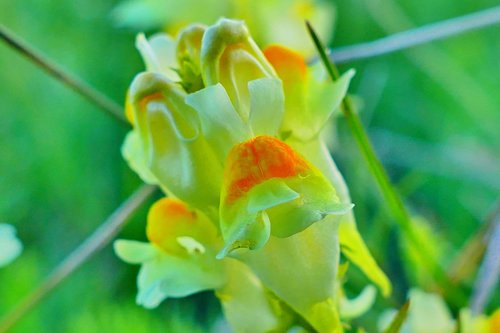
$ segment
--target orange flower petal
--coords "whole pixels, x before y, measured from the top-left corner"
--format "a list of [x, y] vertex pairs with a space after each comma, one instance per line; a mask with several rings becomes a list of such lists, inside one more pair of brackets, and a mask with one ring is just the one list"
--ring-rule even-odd
[[183, 235], [187, 236], [191, 233], [190, 230], [196, 228], [196, 215], [194, 212], [190, 211], [186, 204], [179, 200], [170, 198], [163, 198], [156, 202], [151, 208], [148, 214], [148, 221], [146, 231], [147, 236], [150, 241], [167, 251], [176, 250], [178, 247], [175, 238]]
[[274, 178], [284, 178], [293, 177], [306, 172], [310, 172], [310, 167], [306, 161], [290, 147], [281, 141], [275, 138], [267, 136], [259, 136], [235, 146], [231, 151], [226, 162], [227, 167], [225, 173], [224, 178], [227, 184], [226, 188], [225, 203], [228, 204], [235, 201], [255, 186], [267, 180]]

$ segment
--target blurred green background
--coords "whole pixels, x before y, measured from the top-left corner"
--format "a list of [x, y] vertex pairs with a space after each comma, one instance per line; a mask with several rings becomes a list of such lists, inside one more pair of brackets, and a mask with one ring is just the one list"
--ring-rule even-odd
[[[342, 65], [341, 71], [354, 66], [357, 73], [350, 91], [361, 104], [360, 114], [380, 157], [403, 196], [410, 211], [428, 221], [435, 236], [442, 240], [444, 261], [450, 262], [466, 241], [478, 230], [494, 207], [500, 188], [499, 151], [500, 93], [500, 26], [475, 31], [402, 52]], [[13, 264], [0, 270], [0, 316], [6, 313], [38, 284], [55, 266], [105, 219], [140, 183], [120, 157], [120, 146], [127, 129], [99, 111], [96, 107], [47, 75], [2, 43], [0, 47], [0, 99], [1, 103], [0, 140], [0, 222], [15, 224], [26, 251]], [[206, 332], [221, 311], [212, 295], [205, 293], [181, 300], [169, 300], [151, 312], [135, 305], [135, 279], [138, 268], [120, 262], [108, 246], [69, 278], [14, 328], [13, 332]], [[116, 27], [110, 14], [119, 1], [8, 0], [0, 2], [0, 22], [65, 68], [121, 104], [128, 85], [143, 66], [134, 44], [135, 30]], [[378, 307], [400, 304], [413, 279], [404, 272], [404, 259], [399, 252], [395, 226], [343, 120], [339, 117], [334, 156], [350, 187], [358, 225], [374, 254], [393, 282], [396, 290], [391, 300], [379, 302]], [[342, 46], [371, 40], [414, 26], [419, 26], [498, 5], [497, 1], [410, 0], [401, 3], [364, 0], [338, 0], [333, 46]], [[144, 239], [146, 205], [120, 233], [121, 238]], [[377, 311], [358, 319], [359, 323], [372, 327]], [[351, 278], [353, 291], [366, 282], [354, 271]], [[499, 305], [499, 295], [490, 303], [490, 309]], [[470, 286], [475, 275], [471, 274], [464, 282]]]

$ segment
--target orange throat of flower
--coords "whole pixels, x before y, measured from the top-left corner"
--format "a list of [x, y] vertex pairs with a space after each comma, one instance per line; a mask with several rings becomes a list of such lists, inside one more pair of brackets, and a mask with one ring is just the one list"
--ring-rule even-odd
[[224, 177], [225, 181], [225, 203], [230, 204], [243, 196], [255, 186], [267, 180], [275, 178], [285, 178], [294, 177], [311, 171], [309, 164], [297, 153], [293, 149], [283, 142], [275, 138], [267, 136], [259, 136], [237, 145], [231, 150], [226, 161], [226, 169]]

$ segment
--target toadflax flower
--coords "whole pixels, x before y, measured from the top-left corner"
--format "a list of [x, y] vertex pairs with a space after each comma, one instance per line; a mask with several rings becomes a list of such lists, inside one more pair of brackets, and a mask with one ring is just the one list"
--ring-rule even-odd
[[[192, 25], [181, 31], [176, 40], [164, 35], [156, 35], [148, 41], [140, 34], [137, 45], [145, 60], [147, 71], [137, 75], [128, 91], [126, 105], [127, 117], [134, 127], [124, 142], [123, 153], [132, 168], [147, 182], [158, 184], [170, 198], [161, 200], [151, 208], [146, 229], [150, 244], [117, 240], [115, 247], [117, 254], [126, 262], [143, 264], [138, 279], [140, 304], [151, 307], [168, 297], [179, 297], [203, 290], [214, 290], [219, 298], [229, 322], [237, 332], [284, 331], [295, 324], [321, 332], [341, 331], [335, 283], [337, 277], [340, 251], [339, 240], [347, 256], [387, 293], [391, 286], [372, 258], [357, 231], [350, 211], [352, 207], [344, 182], [320, 139], [321, 129], [344, 96], [353, 72], [348, 72], [336, 83], [325, 80], [318, 68], [309, 68], [301, 56], [277, 45], [262, 52], [242, 21], [222, 19], [210, 27]], [[258, 314], [266, 319], [260, 327], [253, 327], [251, 319]]]

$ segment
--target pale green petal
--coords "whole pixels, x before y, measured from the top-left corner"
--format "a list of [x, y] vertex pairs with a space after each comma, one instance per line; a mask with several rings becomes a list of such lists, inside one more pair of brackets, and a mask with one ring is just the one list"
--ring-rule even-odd
[[333, 82], [327, 78], [320, 78], [311, 77], [306, 88], [305, 99], [306, 104], [305, 109], [294, 109], [293, 117], [287, 116], [290, 121], [288, 125], [294, 136], [305, 142], [317, 137], [335, 110], [337, 110], [346, 94], [351, 79], [355, 72], [351, 69], [342, 75], [339, 80]]
[[250, 122], [254, 135], [269, 135], [273, 136], [277, 135], [283, 119], [284, 111], [284, 97], [283, 88], [280, 80], [273, 78], [263, 78], [255, 80], [249, 82], [248, 86], [250, 94]]
[[0, 223], [0, 267], [6, 266], [16, 259], [21, 253], [23, 248], [21, 241], [16, 237], [16, 230], [12, 225]]
[[201, 291], [220, 288], [225, 282], [225, 277], [223, 263], [215, 259], [215, 253], [208, 251], [202, 254], [198, 253], [190, 254], [184, 257], [179, 257], [161, 253], [153, 259], [143, 264], [138, 276], [138, 285], [139, 291], [137, 297], [137, 303], [148, 308], [154, 308], [162, 301], [167, 298], [178, 298], [187, 296]]
[[222, 176], [222, 167], [214, 152], [201, 133], [197, 112], [185, 103], [186, 94], [179, 86], [171, 82], [159, 73], [142, 73], [135, 78], [130, 89], [130, 94], [133, 108], [135, 129], [139, 134], [147, 165], [160, 184], [175, 196], [193, 206], [202, 209], [218, 206], [220, 187]]
[[292, 314], [287, 311], [273, 295], [267, 291], [260, 281], [250, 270], [247, 266], [233, 259], [227, 259], [226, 264], [228, 275], [228, 281], [222, 288], [216, 291], [216, 295], [221, 302], [225, 317], [234, 331], [241, 333], [256, 333], [279, 332], [285, 332], [292, 320]]
[[238, 216], [238, 222], [228, 226], [224, 225], [221, 225], [222, 231], [224, 235], [224, 241], [225, 245], [217, 256], [218, 259], [221, 259], [235, 251], [237, 253], [242, 252], [236, 250], [254, 250], [260, 248], [266, 244], [271, 234], [271, 224], [267, 215], [265, 212], [259, 213], [249, 213], [244, 205], [239, 205]]
[[113, 243], [114, 250], [117, 256], [122, 260], [130, 264], [139, 264], [151, 260], [158, 254], [158, 250], [153, 246], [151, 244], [137, 241], [125, 240], [118, 240]]
[[186, 103], [197, 111], [201, 121], [202, 132], [218, 156], [220, 161], [224, 162], [229, 150], [237, 143], [244, 141], [250, 137], [250, 131], [248, 127], [242, 120], [234, 109], [228, 96], [224, 88], [220, 83], [203, 89], [187, 96]]
[[256, 213], [296, 199], [300, 197], [300, 194], [293, 190], [281, 179], [272, 179], [256, 186], [252, 190], [250, 194], [247, 209], [249, 213]]
[[159, 33], [147, 39], [143, 34], [139, 34], [136, 39], [136, 47], [140, 52], [146, 66], [147, 71], [157, 72], [162, 74], [169, 79], [175, 82], [181, 80], [175, 70], [180, 66], [177, 63], [176, 51], [177, 43], [171, 36], [163, 33]]
[[[342, 253], [352, 262], [362, 270], [364, 274], [378, 286], [384, 296], [388, 296], [392, 288], [389, 280], [385, 274], [380, 268], [375, 261], [357, 229], [353, 213], [352, 210], [342, 217], [339, 229], [339, 236]], [[318, 140], [313, 140], [306, 143], [295, 140], [286, 141], [295, 149], [302, 154], [324, 174], [334, 187], [342, 203], [349, 204], [351, 201], [348, 189], [342, 176], [336, 166], [324, 143]]]
[[145, 155], [145, 152], [142, 146], [139, 135], [137, 131], [131, 130], [126, 136], [123, 144], [121, 150], [123, 158], [125, 159], [130, 167], [145, 183], [152, 184], [158, 184], [158, 181], [151, 171], [149, 167], [148, 162]]
[[373, 285], [367, 285], [362, 291], [359, 295], [352, 299], [348, 299], [344, 296], [340, 301], [340, 312], [341, 318], [349, 319], [356, 318], [362, 315], [372, 308], [377, 294], [376, 289]]
[[333, 332], [340, 328], [340, 322], [334, 302], [335, 297], [334, 283], [336, 278], [339, 259], [339, 251], [337, 233], [336, 229], [338, 224], [337, 218], [330, 216], [323, 221], [313, 224], [303, 231], [287, 238], [278, 238], [272, 236], [263, 248], [239, 255], [238, 258], [247, 264], [263, 283], [268, 288], [312, 325], [318, 332]]

